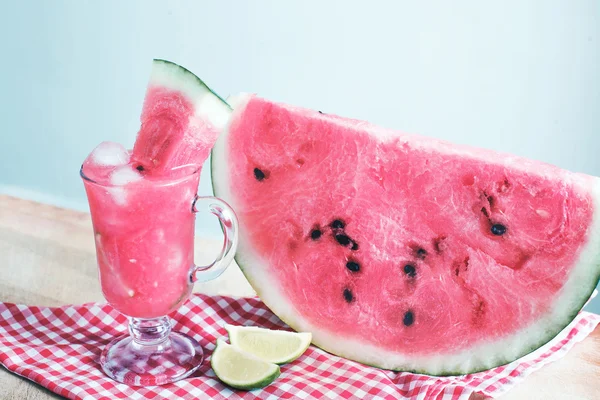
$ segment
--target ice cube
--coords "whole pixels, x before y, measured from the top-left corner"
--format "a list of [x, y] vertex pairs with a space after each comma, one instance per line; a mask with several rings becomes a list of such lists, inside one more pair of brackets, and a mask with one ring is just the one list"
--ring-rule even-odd
[[143, 179], [140, 173], [129, 164], [115, 168], [110, 174], [109, 183], [115, 186], [108, 189], [109, 192], [112, 196], [115, 204], [123, 206], [127, 204], [127, 194], [129, 189], [127, 185], [137, 182]]
[[113, 169], [128, 163], [130, 156], [128, 151], [120, 144], [112, 142], [102, 142], [88, 155], [83, 164], [83, 172], [86, 178], [94, 181], [98, 183], [105, 183]]
[[111, 195], [115, 204], [122, 206], [125, 206], [127, 203], [127, 194], [124, 188], [122, 187], [112, 187], [106, 190], [108, 190], [108, 191]]
[[124, 186], [137, 181], [143, 179], [140, 173], [134, 168], [130, 165], [125, 165], [115, 169], [110, 176], [110, 184], [117, 186]]
[[89, 157], [91, 162], [99, 166], [118, 166], [127, 164], [129, 161], [129, 152], [124, 147], [124, 146], [118, 143], [105, 141], [101, 143], [91, 152]]

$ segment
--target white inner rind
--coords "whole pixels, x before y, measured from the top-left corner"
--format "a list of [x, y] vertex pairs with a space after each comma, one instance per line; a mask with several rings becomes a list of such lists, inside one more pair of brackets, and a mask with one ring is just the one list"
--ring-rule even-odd
[[224, 128], [231, 114], [231, 109], [206, 86], [203, 81], [187, 70], [175, 64], [159, 60], [153, 62], [149, 85], [150, 87], [157, 86], [168, 88], [181, 93], [194, 104], [195, 114], [200, 120], [208, 122], [216, 128], [220, 130]]
[[[312, 324], [299, 314], [279, 285], [277, 279], [271, 276], [264, 260], [254, 250], [244, 230], [240, 231], [237, 259], [244, 273], [266, 305], [283, 320], [298, 331], [312, 332], [314, 344], [332, 353], [367, 364], [387, 369], [419, 371], [434, 375], [467, 373], [488, 369], [515, 360], [547, 342], [568, 324], [587, 299], [600, 273], [600, 213], [594, 212], [592, 222], [588, 229], [587, 241], [565, 284], [549, 308], [550, 312], [527, 327], [507, 336], [491, 338], [486, 343], [476, 344], [468, 349], [450, 353], [434, 353], [430, 355], [411, 355], [399, 353], [361, 341], [345, 337], [338, 332], [332, 332]], [[539, 175], [558, 173], [560, 178], [572, 184], [582, 192], [590, 194], [594, 202], [594, 210], [600, 209], [600, 179], [583, 175], [569, 173], [548, 165], [541, 166], [536, 162], [536, 169], [528, 169], [529, 159], [525, 165], [522, 158], [505, 155], [499, 161], [514, 168], [529, 170]], [[219, 138], [213, 150], [212, 174], [216, 195], [227, 201], [235, 209], [239, 208], [229, 180], [227, 141], [229, 132], [227, 127]], [[453, 147], [445, 143], [432, 140], [429, 148], [441, 152], [451, 153], [479, 159], [481, 155], [475, 150], [465, 146]], [[245, 94], [227, 101], [235, 108], [230, 123], [241, 115], [250, 97]], [[390, 136], [391, 132], [365, 123], [362, 127], [370, 134], [385, 142]], [[415, 140], [426, 145], [427, 138]], [[337, 119], [336, 123], [345, 124]]]

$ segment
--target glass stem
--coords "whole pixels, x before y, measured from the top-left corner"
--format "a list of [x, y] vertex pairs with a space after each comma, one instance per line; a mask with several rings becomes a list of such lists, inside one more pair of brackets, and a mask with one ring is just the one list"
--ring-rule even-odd
[[154, 346], [164, 344], [168, 339], [169, 334], [171, 331], [171, 324], [167, 316], [150, 319], [134, 318], [130, 318], [129, 323], [129, 332], [135, 343], [141, 346]]

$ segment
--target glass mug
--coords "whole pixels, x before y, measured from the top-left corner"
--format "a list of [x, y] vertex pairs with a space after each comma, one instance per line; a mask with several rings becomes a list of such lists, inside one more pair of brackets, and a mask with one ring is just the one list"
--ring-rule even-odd
[[[187, 335], [172, 331], [168, 314], [178, 309], [188, 298], [195, 282], [204, 282], [218, 277], [232, 261], [237, 247], [238, 223], [234, 212], [224, 201], [213, 197], [200, 197], [196, 195], [200, 176], [200, 166], [186, 166], [170, 177], [141, 179], [118, 186], [94, 181], [85, 175], [83, 166], [80, 172], [87, 194], [94, 230], [97, 259], [102, 290], [105, 298], [114, 308], [129, 318], [129, 334], [114, 339], [102, 352], [100, 362], [103, 371], [116, 381], [135, 386], [163, 385], [187, 377], [199, 367], [203, 360], [203, 351], [199, 343]], [[206, 267], [193, 264], [195, 215], [198, 211], [207, 211], [218, 217], [224, 233], [224, 245], [215, 261]]]

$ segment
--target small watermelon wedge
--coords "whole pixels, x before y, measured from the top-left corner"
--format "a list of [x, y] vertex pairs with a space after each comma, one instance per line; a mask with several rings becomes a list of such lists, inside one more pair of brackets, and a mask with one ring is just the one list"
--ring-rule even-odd
[[313, 332], [313, 343], [329, 352], [357, 361], [387, 369], [419, 372], [431, 375], [459, 375], [484, 370], [513, 361], [548, 342], [574, 318], [597, 285], [600, 274], [600, 178], [569, 172], [540, 162], [385, 129], [363, 122], [277, 103], [251, 95], [241, 95], [229, 102], [235, 108], [228, 126], [218, 140], [212, 154], [213, 191], [235, 208], [241, 226], [237, 262], [261, 298], [275, 313], [297, 331]]
[[218, 96], [201, 80], [185, 68], [166, 60], [154, 59], [145, 97], [141, 117], [141, 126], [135, 142], [132, 154], [132, 161], [138, 164], [137, 168], [148, 174], [164, 174], [173, 169], [187, 164], [202, 164], [207, 158], [219, 134], [228, 120], [231, 110], [227, 103]]

